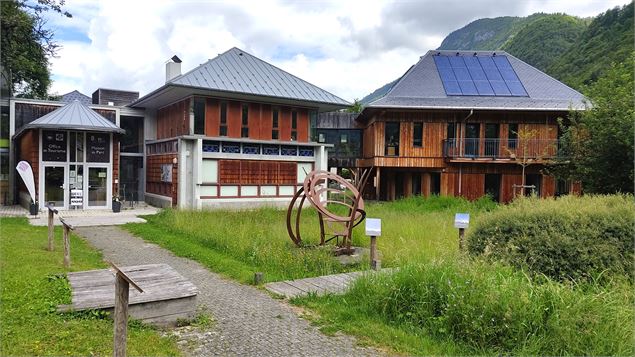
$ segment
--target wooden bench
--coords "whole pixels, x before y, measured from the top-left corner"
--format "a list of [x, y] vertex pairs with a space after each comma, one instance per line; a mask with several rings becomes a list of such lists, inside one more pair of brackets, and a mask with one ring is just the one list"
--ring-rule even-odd
[[[194, 317], [196, 312], [196, 299], [198, 292], [197, 287], [167, 264], [151, 264], [124, 267], [120, 269], [143, 289], [143, 294], [132, 288], [129, 293], [129, 313], [131, 317], [158, 326], [165, 326], [174, 325], [178, 319], [190, 319]], [[115, 303], [115, 276], [112, 270], [106, 269], [67, 273], [72, 292], [72, 303], [68, 305], [61, 305], [57, 308], [60, 312], [79, 311], [94, 309], [102, 309], [112, 313]]]

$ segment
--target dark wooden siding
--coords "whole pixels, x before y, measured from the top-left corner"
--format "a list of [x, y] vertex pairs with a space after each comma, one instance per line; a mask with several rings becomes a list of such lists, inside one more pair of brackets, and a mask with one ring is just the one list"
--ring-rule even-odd
[[190, 100], [189, 98], [159, 109], [157, 115], [157, 139], [171, 138], [182, 135], [189, 135], [190, 113]]

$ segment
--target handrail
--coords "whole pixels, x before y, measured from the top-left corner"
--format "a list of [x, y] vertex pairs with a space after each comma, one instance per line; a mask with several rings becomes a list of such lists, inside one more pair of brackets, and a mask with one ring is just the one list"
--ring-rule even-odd
[[501, 159], [514, 159], [518, 160], [527, 159], [553, 159], [562, 156], [561, 149], [561, 142], [557, 139], [506, 139], [496, 138], [492, 139], [488, 138], [466, 138], [462, 139], [449, 139], [443, 140], [443, 156], [450, 159], [457, 158], [473, 159], [478, 158]]

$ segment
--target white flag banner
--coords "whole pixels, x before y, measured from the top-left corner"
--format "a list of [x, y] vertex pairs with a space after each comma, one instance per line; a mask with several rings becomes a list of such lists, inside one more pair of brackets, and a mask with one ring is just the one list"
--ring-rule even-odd
[[28, 190], [33, 202], [37, 201], [36, 200], [35, 190], [34, 179], [32, 168], [28, 162], [24, 161], [20, 161], [16, 167], [16, 169], [18, 172]]

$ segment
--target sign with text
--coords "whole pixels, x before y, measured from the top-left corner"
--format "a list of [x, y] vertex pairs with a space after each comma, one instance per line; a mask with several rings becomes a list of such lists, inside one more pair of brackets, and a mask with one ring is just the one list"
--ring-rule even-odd
[[454, 226], [456, 228], [463, 229], [468, 228], [470, 219], [469, 217], [469, 213], [456, 213], [455, 217]]
[[67, 161], [67, 133], [60, 131], [42, 131], [42, 161]]
[[87, 162], [110, 162], [110, 135], [103, 133], [89, 133], [86, 140], [87, 144]]
[[365, 223], [365, 231], [366, 235], [371, 236], [381, 236], [381, 219], [373, 218], [366, 218]]

